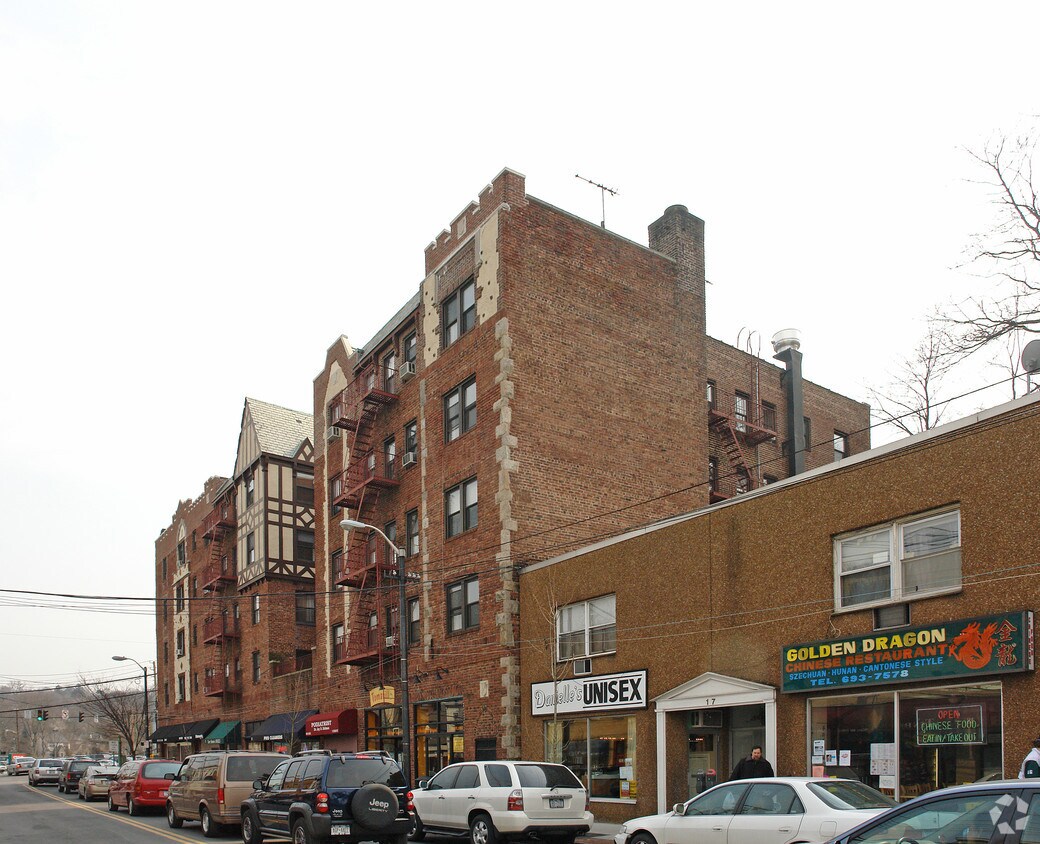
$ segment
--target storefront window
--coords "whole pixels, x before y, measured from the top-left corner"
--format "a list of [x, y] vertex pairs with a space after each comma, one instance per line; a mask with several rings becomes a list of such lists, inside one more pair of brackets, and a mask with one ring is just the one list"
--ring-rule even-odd
[[416, 755], [416, 779], [429, 778], [446, 765], [464, 760], [463, 704], [461, 698], [419, 703], [415, 709]]
[[635, 767], [636, 745], [636, 719], [632, 717], [607, 717], [547, 722], [545, 726], [546, 760], [565, 764], [584, 782], [592, 798], [632, 798], [636, 797]]
[[[999, 683], [904, 691], [811, 700], [811, 746], [810, 773], [852, 777], [902, 801], [943, 787], [974, 781], [1001, 770], [1002, 721]], [[898, 731], [895, 726], [898, 711]]]
[[401, 740], [402, 732], [400, 707], [387, 706], [382, 708], [366, 710], [365, 715], [366, 728], [365, 733], [365, 750], [382, 750], [390, 753], [401, 765]]

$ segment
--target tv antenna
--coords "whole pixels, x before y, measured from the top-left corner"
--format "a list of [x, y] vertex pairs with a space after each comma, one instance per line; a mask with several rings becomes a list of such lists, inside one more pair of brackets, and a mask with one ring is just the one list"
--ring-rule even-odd
[[605, 229], [605, 196], [608, 192], [613, 196], [618, 195], [618, 190], [606, 186], [600, 183], [595, 182], [576, 173], [575, 177], [580, 179], [601, 190], [601, 213], [602, 211], [601, 227]]

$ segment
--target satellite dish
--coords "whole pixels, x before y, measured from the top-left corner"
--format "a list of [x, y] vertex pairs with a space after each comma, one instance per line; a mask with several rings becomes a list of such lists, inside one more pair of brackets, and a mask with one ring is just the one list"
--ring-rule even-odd
[[1021, 358], [1021, 363], [1025, 371], [1030, 374], [1040, 372], [1040, 339], [1034, 339], [1024, 347]]

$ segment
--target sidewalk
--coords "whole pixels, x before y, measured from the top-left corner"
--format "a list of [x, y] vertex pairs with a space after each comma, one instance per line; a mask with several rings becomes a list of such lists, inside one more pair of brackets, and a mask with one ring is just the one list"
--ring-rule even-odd
[[594, 822], [589, 833], [578, 837], [578, 841], [583, 841], [598, 842], [601, 844], [605, 840], [612, 840], [620, 827], [620, 824], [604, 823]]

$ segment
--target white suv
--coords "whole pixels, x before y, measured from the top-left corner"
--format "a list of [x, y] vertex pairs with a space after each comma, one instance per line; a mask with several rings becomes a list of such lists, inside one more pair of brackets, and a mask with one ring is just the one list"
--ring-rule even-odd
[[577, 836], [590, 830], [594, 817], [589, 811], [589, 796], [583, 785], [570, 769], [562, 765], [542, 762], [487, 761], [460, 763], [447, 766], [428, 781], [420, 780], [418, 789], [409, 793], [409, 805], [414, 817], [413, 840], [422, 841], [427, 832], [468, 832], [471, 844], [493, 844], [504, 839], [535, 836], [555, 844], [572, 844]]

